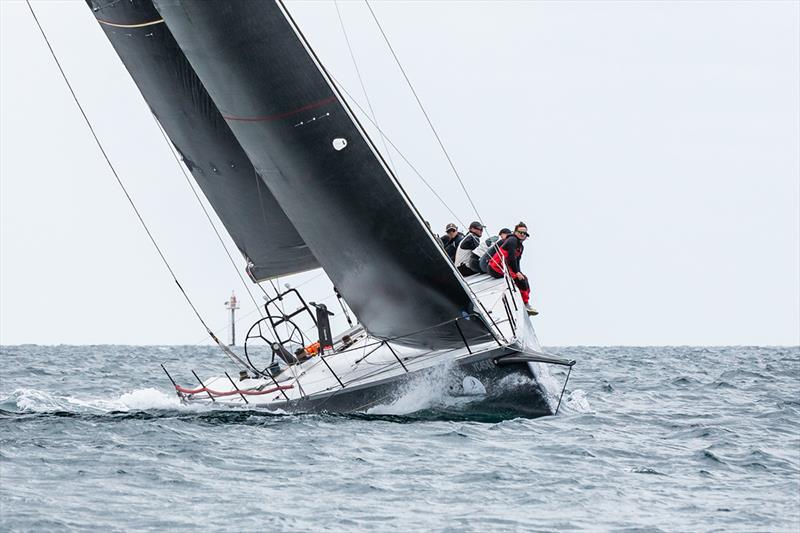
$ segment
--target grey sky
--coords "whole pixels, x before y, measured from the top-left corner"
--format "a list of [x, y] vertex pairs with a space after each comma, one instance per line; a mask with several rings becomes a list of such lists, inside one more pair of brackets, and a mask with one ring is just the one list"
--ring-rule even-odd
[[[533, 303], [543, 312], [535, 321], [543, 344], [799, 344], [800, 333], [800, 2], [377, 2], [373, 5], [491, 232], [524, 219], [533, 232], [522, 264], [533, 280]], [[157, 257], [92, 140], [23, 2], [2, 1], [0, 240], [0, 343], [198, 343], [205, 335]], [[242, 315], [254, 310], [135, 87], [84, 2], [37, 2], [33, 5], [102, 141], [189, 294], [212, 326], [225, 326], [224, 302], [233, 287], [243, 301]], [[379, 124], [467, 223], [475, 217], [362, 3], [339, 2]], [[323, 61], [361, 105], [365, 104], [332, 2], [289, 2], [290, 8]], [[397, 164], [400, 178], [433, 226], [441, 230], [451, 218], [407, 167]], [[322, 277], [306, 285], [315, 296], [330, 289]]]

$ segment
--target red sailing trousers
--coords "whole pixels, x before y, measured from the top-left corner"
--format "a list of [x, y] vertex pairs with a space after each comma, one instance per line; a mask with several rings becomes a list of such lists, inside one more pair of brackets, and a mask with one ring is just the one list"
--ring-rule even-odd
[[[502, 265], [506, 258], [508, 252], [501, 247], [498, 252], [496, 252], [489, 262], [489, 274], [498, 279], [503, 277]], [[516, 273], [508, 266], [508, 271], [519, 290], [524, 304], [528, 304], [530, 293], [530, 286], [527, 278], [521, 279], [516, 279]]]

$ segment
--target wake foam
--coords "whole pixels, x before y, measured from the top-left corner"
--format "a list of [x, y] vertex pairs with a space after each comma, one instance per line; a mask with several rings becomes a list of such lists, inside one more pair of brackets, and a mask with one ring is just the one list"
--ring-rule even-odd
[[0, 400], [0, 405], [3, 409], [8, 411], [31, 412], [48, 412], [64, 410], [65, 402], [58, 398], [45, 392], [32, 389], [17, 389], [9, 396]]
[[[544, 395], [551, 409], [554, 411], [558, 406], [559, 397], [564, 383], [554, 378], [550, 372], [550, 366], [542, 363], [533, 363], [529, 365], [534, 375], [535, 379]], [[565, 391], [559, 411], [570, 413], [588, 413], [593, 411], [586, 396], [585, 390], [577, 389], [572, 391], [568, 389]]]
[[0, 399], [0, 408], [7, 411], [27, 413], [68, 412], [85, 413], [104, 413], [118, 411], [168, 410], [197, 408], [197, 406], [187, 406], [182, 404], [176, 395], [168, 394], [154, 388], [150, 388], [135, 390], [125, 393], [116, 398], [83, 398], [58, 395], [34, 389], [21, 388], [15, 390], [7, 397]]
[[435, 391], [423, 386], [406, 389], [396, 400], [386, 404], [378, 405], [368, 409], [365, 414], [376, 415], [407, 415], [415, 412], [432, 408], [437, 404], [439, 399]]
[[444, 384], [446, 376], [443, 365], [441, 369], [412, 380], [403, 385], [396, 399], [388, 403], [375, 406], [367, 410], [366, 414], [383, 415], [404, 415], [431, 408], [444, 400]]
[[571, 413], [592, 413], [593, 410], [586, 396], [586, 392], [581, 389], [577, 389], [573, 391], [567, 391], [562, 402], [561, 409]]
[[118, 410], [139, 410], [162, 409], [176, 409], [184, 406], [175, 394], [168, 394], [154, 388], [147, 388], [129, 392], [120, 396], [116, 403], [125, 407]]
[[397, 396], [393, 401], [375, 406], [367, 410], [365, 414], [374, 415], [406, 415], [421, 411], [435, 409], [458, 409], [474, 401], [482, 399], [483, 395], [474, 396], [455, 395], [451, 388], [457, 382], [457, 391], [461, 394], [461, 379], [454, 380], [455, 373], [451, 364], [437, 366], [433, 371], [415, 378], [406, 383], [400, 388]]
[[532, 372], [536, 383], [542, 393], [552, 412], [556, 410], [562, 385], [554, 378], [550, 372], [549, 365], [541, 363], [529, 363], [528, 365]]

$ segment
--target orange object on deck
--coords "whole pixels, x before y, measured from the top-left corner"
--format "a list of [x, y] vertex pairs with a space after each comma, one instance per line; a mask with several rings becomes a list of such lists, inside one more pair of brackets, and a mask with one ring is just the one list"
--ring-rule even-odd
[[313, 356], [317, 354], [319, 350], [320, 346], [320, 342], [316, 342], [306, 347], [305, 346], [305, 351], [310, 355], [308, 356]]

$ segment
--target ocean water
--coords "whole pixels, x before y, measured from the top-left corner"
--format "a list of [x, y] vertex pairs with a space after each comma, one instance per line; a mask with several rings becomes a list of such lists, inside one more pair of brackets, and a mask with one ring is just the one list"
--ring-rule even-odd
[[[551, 347], [551, 352], [577, 359], [559, 416], [535, 419], [507, 418], [486, 413], [474, 416], [433, 389], [385, 407], [388, 414], [294, 415], [180, 405], [158, 364], [164, 361], [179, 381], [192, 385], [190, 368], [209, 375], [225, 364], [216, 349], [201, 347], [61, 346], [8, 346], [0, 348], [0, 531], [106, 530], [374, 531], [800, 531], [800, 348], [732, 347]], [[554, 379], [562, 381], [565, 374], [555, 368]]]

